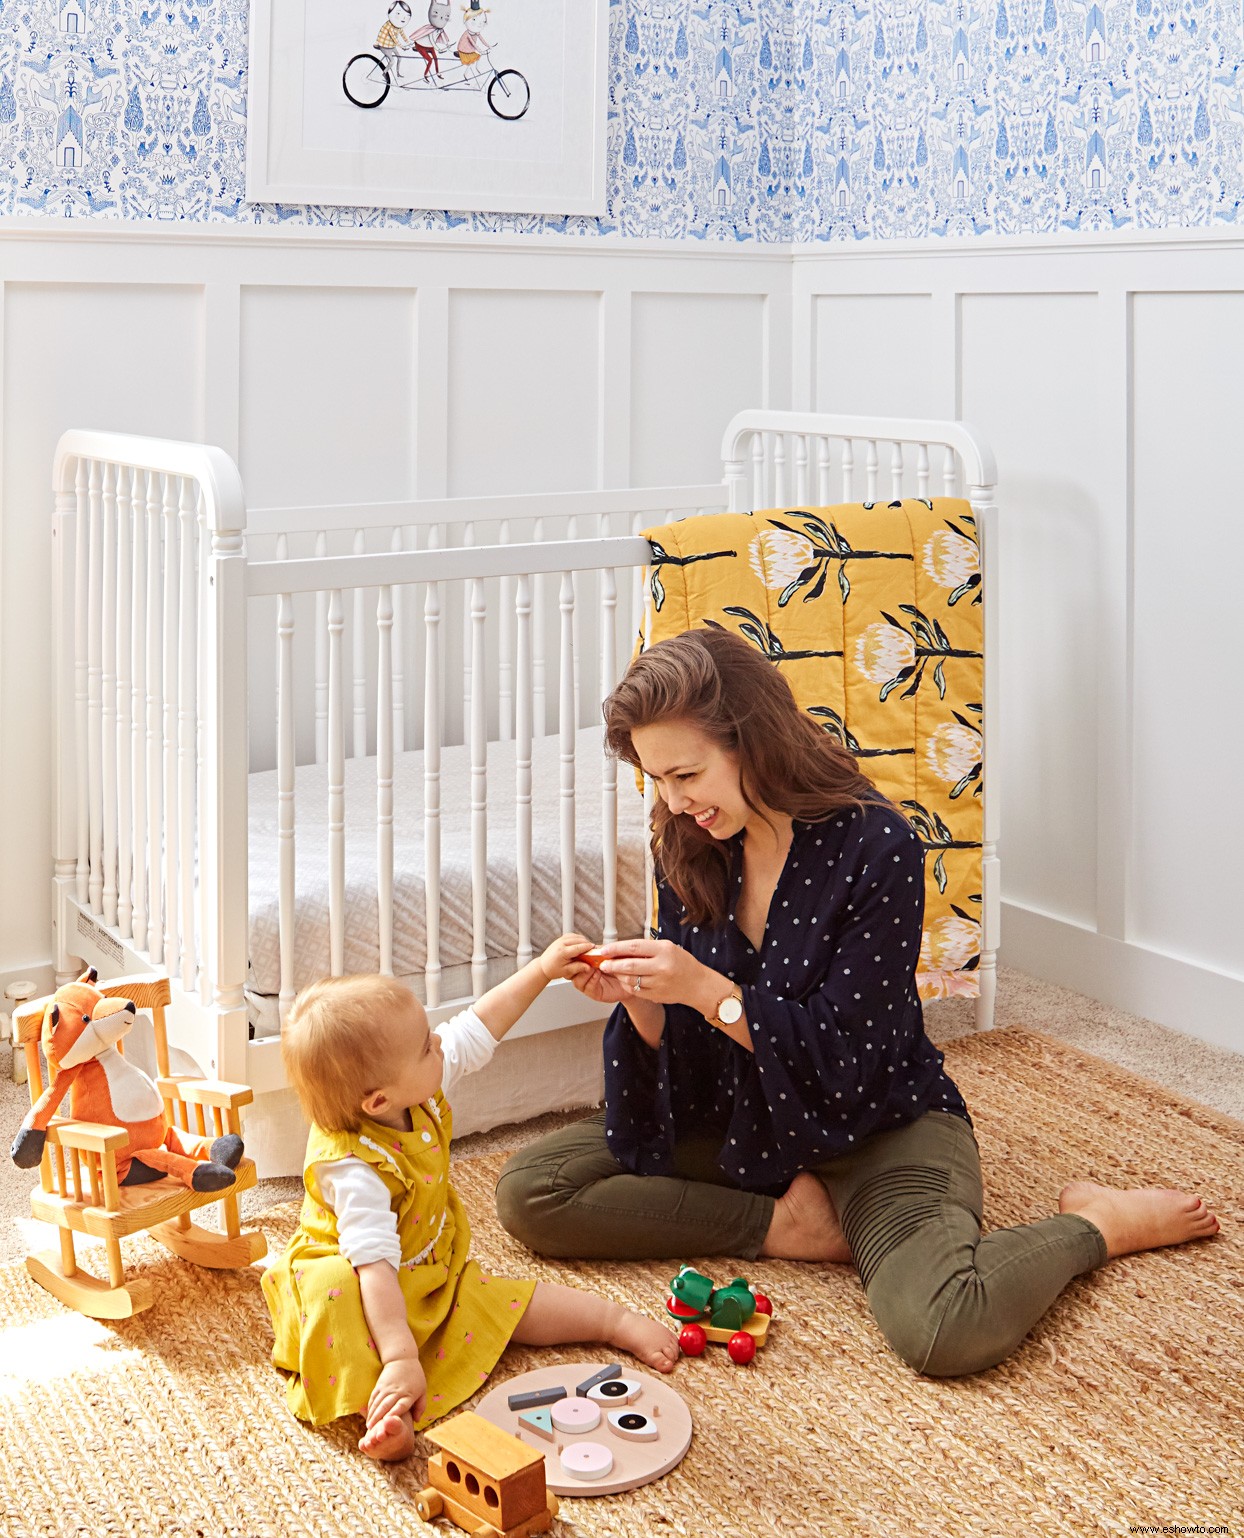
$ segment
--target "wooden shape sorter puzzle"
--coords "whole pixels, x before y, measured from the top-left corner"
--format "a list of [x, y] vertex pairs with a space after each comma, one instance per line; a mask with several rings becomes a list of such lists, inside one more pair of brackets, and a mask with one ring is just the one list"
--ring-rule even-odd
[[[663, 1380], [625, 1364], [613, 1374], [626, 1383], [626, 1398], [620, 1391], [614, 1399], [578, 1394], [579, 1387], [616, 1364], [575, 1362], [526, 1372], [495, 1387], [475, 1407], [475, 1412], [545, 1456], [547, 1489], [557, 1494], [575, 1497], [607, 1495], [631, 1490], [663, 1476], [679, 1463], [690, 1446], [693, 1431], [690, 1409], [675, 1389]], [[511, 1409], [510, 1398], [561, 1388], [565, 1394], [545, 1405], [553, 1431], [552, 1438], [531, 1426], [531, 1401]], [[562, 1400], [599, 1411], [598, 1417], [578, 1411], [572, 1416], [555, 1414]], [[571, 1420], [582, 1420], [583, 1429], [557, 1429]]]

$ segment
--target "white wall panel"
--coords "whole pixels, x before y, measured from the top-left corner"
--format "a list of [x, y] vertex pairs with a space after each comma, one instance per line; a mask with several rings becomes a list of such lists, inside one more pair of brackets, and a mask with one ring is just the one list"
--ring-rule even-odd
[[816, 295], [813, 304], [813, 409], [828, 411], [929, 418], [941, 414], [939, 377], [953, 374], [953, 359], [936, 357], [933, 302], [928, 294]]
[[456, 289], [449, 294], [448, 355], [444, 361], [448, 410], [448, 495], [460, 496], [582, 489], [599, 485], [600, 295], [593, 293]]
[[1135, 419], [1134, 632], [1134, 852], [1131, 893], [1131, 938], [1157, 949], [1244, 977], [1244, 909], [1239, 874], [1244, 865], [1244, 823], [1239, 814], [1244, 719], [1239, 682], [1240, 577], [1244, 564], [1238, 448], [1244, 411], [1239, 362], [1244, 353], [1244, 294], [1141, 294], [1134, 298]]
[[1001, 719], [997, 722], [1003, 815], [1001, 849], [1004, 896], [1078, 923], [1093, 924], [1096, 910], [1097, 592], [1100, 582], [1099, 526], [1103, 513], [1094, 489], [1099, 469], [1094, 338], [1095, 297], [1087, 295], [965, 295], [960, 299], [962, 418], [981, 430], [996, 453], [1000, 469], [999, 579]]
[[198, 437], [201, 419], [201, 292], [195, 287], [9, 283], [4, 288], [3, 520], [0, 524], [0, 903], [0, 966], [41, 960], [48, 955], [51, 929], [50, 717], [51, 467], [56, 441], [65, 429], [76, 426], [185, 438]]
[[241, 295], [239, 465], [250, 506], [283, 506], [363, 500], [392, 500], [413, 496], [415, 420], [415, 296], [413, 290], [266, 286], [245, 288]]
[[631, 406], [631, 479], [637, 485], [713, 482], [721, 477], [721, 440], [725, 426], [737, 411], [765, 404], [765, 299], [757, 295], [702, 295], [638, 293], [632, 299]]

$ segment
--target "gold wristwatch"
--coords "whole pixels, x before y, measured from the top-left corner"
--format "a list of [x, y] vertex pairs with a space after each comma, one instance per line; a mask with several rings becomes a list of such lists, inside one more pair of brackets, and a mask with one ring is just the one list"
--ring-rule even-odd
[[743, 1012], [742, 990], [736, 984], [718, 1005], [714, 1015], [709, 1017], [711, 1022], [723, 1026], [732, 1026], [742, 1018]]

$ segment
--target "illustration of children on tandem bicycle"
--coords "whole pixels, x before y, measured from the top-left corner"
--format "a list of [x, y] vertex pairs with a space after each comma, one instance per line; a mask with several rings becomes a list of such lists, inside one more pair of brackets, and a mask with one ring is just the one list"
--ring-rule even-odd
[[524, 117], [530, 102], [529, 83], [519, 71], [511, 68], [497, 70], [490, 61], [492, 45], [483, 30], [489, 13], [480, 0], [467, 0], [463, 7], [464, 30], [455, 45], [447, 31], [451, 18], [451, 0], [429, 0], [426, 24], [412, 30], [412, 12], [407, 0], [391, 0], [387, 17], [379, 31], [373, 51], [353, 56], [343, 72], [342, 85], [349, 102], [365, 110], [380, 106], [394, 89], [429, 92], [466, 90], [485, 93], [488, 106], [495, 115], [510, 122]]

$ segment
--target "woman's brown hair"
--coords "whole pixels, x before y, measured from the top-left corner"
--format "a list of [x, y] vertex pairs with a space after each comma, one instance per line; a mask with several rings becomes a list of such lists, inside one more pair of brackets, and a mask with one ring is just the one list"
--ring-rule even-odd
[[[659, 721], [684, 720], [738, 759], [743, 799], [758, 814], [766, 807], [805, 822], [818, 822], [845, 808], [878, 800], [878, 791], [859, 770], [855, 758], [800, 709], [781, 670], [741, 636], [714, 626], [685, 632], [657, 643], [636, 657], [603, 706], [606, 750], [628, 764], [640, 768], [632, 732]], [[683, 902], [688, 923], [718, 924], [727, 916], [729, 850], [685, 815], [672, 814], [662, 799], [656, 800], [652, 817], [652, 851], [659, 870]]]

